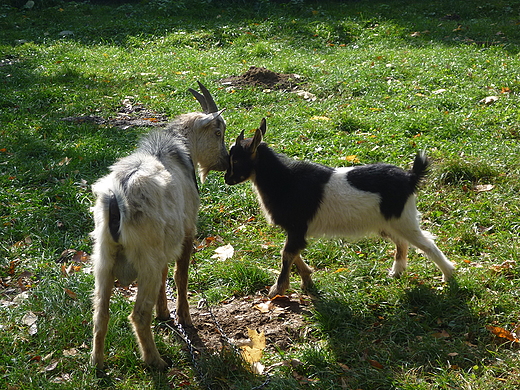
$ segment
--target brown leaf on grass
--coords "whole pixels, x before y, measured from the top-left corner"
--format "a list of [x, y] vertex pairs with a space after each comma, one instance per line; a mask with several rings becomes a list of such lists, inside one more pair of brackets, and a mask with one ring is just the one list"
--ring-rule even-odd
[[433, 333], [432, 336], [435, 338], [440, 339], [445, 338], [449, 338], [452, 336], [445, 330], [441, 330], [443, 331]]
[[199, 251], [208, 247], [214, 243], [222, 243], [225, 241], [219, 236], [209, 236], [202, 240], [199, 245], [196, 246], [195, 251]]
[[520, 343], [520, 339], [516, 337], [516, 335], [509, 331], [505, 329], [504, 328], [487, 325], [486, 327], [491, 333], [500, 338], [503, 338], [509, 341], [517, 343]]
[[375, 360], [369, 359], [367, 359], [367, 360], [372, 367], [379, 369], [383, 369], [385, 367], [382, 364]]
[[67, 288], [64, 288], [65, 293], [71, 298], [75, 300], [77, 299], [77, 294], [71, 290]]
[[78, 355], [78, 350], [75, 348], [70, 348], [72, 349], [64, 350], [63, 351], [63, 356], [66, 357], [73, 357]]

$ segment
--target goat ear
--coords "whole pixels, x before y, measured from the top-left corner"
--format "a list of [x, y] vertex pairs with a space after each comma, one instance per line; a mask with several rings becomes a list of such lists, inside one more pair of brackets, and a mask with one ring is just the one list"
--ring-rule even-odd
[[240, 145], [241, 141], [245, 140], [244, 139], [244, 131], [243, 129], [239, 135], [236, 140], [235, 145]]
[[262, 118], [261, 123], [259, 129], [261, 130], [262, 136], [264, 136], [266, 132], [266, 119], [264, 118]]
[[261, 143], [263, 134], [261, 128], [257, 128], [259, 129], [256, 129], [251, 146], [252, 153], [255, 153], [259, 144]]

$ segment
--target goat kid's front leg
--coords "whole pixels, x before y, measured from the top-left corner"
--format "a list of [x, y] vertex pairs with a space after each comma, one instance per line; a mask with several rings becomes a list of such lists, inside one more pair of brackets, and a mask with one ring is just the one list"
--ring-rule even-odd
[[166, 321], [170, 319], [170, 312], [168, 308], [167, 301], [166, 290], [166, 286], [168, 271], [168, 266], [167, 264], [163, 270], [162, 277], [162, 281], [156, 305], [156, 316], [158, 320], [162, 321]]
[[138, 291], [136, 301], [132, 312], [129, 317], [131, 323], [135, 334], [137, 338], [142, 358], [147, 365], [158, 370], [164, 370], [167, 366], [166, 362], [161, 358], [156, 346], [153, 336], [151, 328], [152, 315], [153, 307], [161, 287], [160, 283], [161, 281], [160, 276], [152, 275], [147, 275], [149, 276], [138, 281]]
[[179, 259], [177, 259], [174, 277], [177, 290], [177, 315], [180, 324], [184, 326], [192, 326], [192, 321], [189, 309], [189, 305], [187, 297], [188, 281], [188, 270], [193, 248], [193, 235], [187, 235], [184, 240], [183, 249], [182, 253]]
[[273, 298], [277, 295], [284, 295], [289, 286], [289, 280], [291, 268], [294, 261], [299, 255], [288, 252], [284, 249], [281, 253], [282, 257], [282, 268], [277, 280], [276, 284], [271, 287], [268, 294], [269, 298]]
[[303, 260], [298, 253], [294, 258], [294, 264], [296, 265], [297, 271], [300, 276], [302, 281], [301, 286], [302, 290], [306, 290], [310, 289], [313, 285], [311, 275], [313, 271]]

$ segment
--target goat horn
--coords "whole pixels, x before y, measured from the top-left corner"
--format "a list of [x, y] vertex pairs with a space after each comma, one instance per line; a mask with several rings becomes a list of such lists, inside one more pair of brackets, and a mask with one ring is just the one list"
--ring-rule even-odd
[[188, 91], [192, 93], [193, 96], [197, 99], [201, 106], [204, 113], [209, 113], [209, 112], [205, 97], [198, 92], [191, 88], [189, 88]]
[[205, 86], [198, 81], [197, 80], [200, 89], [204, 96], [207, 106], [207, 113], [213, 113], [218, 111], [217, 105], [216, 104], [212, 96]]

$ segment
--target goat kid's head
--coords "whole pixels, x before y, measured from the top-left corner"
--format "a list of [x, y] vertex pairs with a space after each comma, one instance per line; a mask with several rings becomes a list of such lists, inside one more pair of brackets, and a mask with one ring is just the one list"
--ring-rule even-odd
[[194, 137], [192, 141], [193, 154], [196, 155], [197, 162], [199, 166], [199, 172], [202, 183], [211, 170], [220, 171], [224, 171], [228, 169], [229, 163], [229, 155], [224, 140], [226, 127], [226, 123], [221, 114], [225, 109], [219, 110], [212, 96], [205, 86], [198, 82], [202, 94], [190, 88], [189, 90], [201, 105], [203, 113], [197, 115], [193, 123]]
[[261, 142], [266, 130], [266, 120], [263, 118], [260, 125], [256, 130], [254, 136], [250, 138], [244, 139], [244, 131], [242, 131], [236, 140], [230, 151], [229, 160], [229, 166], [225, 175], [225, 180], [226, 184], [231, 185], [237, 184], [245, 181], [251, 178], [254, 170], [255, 161], [257, 157], [257, 149]]

